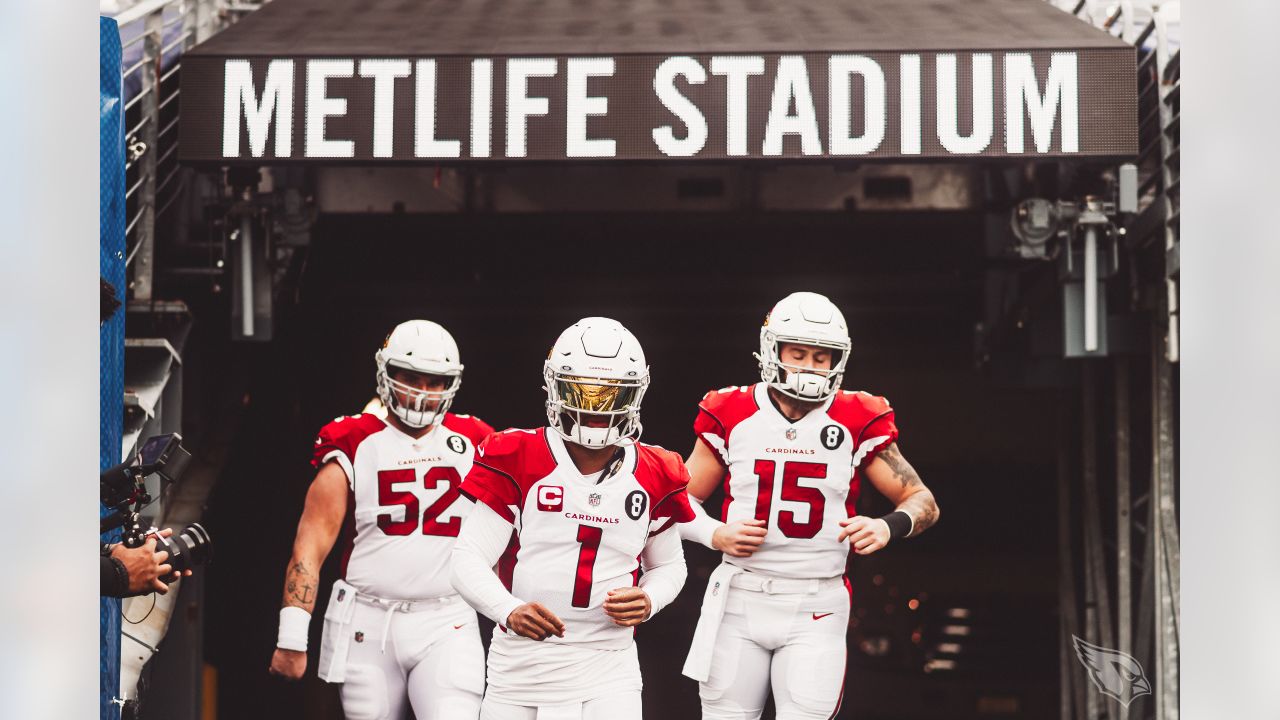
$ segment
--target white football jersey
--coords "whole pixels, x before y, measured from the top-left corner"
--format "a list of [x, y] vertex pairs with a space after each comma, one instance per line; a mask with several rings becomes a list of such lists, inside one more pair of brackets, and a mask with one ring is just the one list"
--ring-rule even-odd
[[755, 518], [768, 523], [764, 545], [746, 559], [726, 556], [724, 561], [752, 571], [788, 578], [828, 578], [844, 574], [851, 546], [838, 541], [840, 521], [855, 514], [862, 468], [880, 451], [898, 438], [893, 412], [886, 399], [858, 391], [840, 391], [798, 421], [788, 420], [770, 400], [765, 383], [710, 392], [702, 399], [694, 426], [697, 435], [727, 469], [724, 506], [720, 517], [726, 522]]
[[471, 469], [477, 444], [493, 429], [477, 418], [449, 413], [438, 427], [421, 438], [413, 438], [372, 414], [340, 417], [322, 428], [314, 448], [313, 463], [317, 468], [332, 460], [341, 466], [349, 480], [348, 514], [344, 524], [342, 577], [360, 591], [386, 599], [422, 599], [456, 594], [449, 581], [448, 561], [464, 515], [472, 505], [458, 494], [461, 481]]
[[[479, 456], [461, 491], [495, 510], [516, 528], [511, 544], [500, 560], [497, 572], [509, 591], [523, 601], [542, 603], [566, 624], [565, 638], [549, 637], [544, 642], [613, 649], [627, 648], [633, 640], [634, 629], [616, 626], [601, 607], [609, 590], [637, 585], [641, 554], [651, 537], [693, 517], [686, 492], [689, 474], [678, 454], [640, 443], [624, 447], [616, 464], [606, 469], [603, 479], [578, 473], [561, 437], [549, 428], [534, 430], [510, 430], [490, 436], [480, 448]], [[494, 642], [533, 642], [497, 626]]]

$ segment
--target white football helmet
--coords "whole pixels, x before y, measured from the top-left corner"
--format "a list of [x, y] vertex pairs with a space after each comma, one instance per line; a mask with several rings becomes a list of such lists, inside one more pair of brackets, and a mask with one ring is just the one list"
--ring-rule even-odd
[[[410, 427], [417, 428], [439, 424], [443, 419], [460, 387], [463, 368], [456, 343], [451, 335], [439, 324], [425, 320], [411, 320], [400, 324], [389, 334], [382, 348], [376, 352], [378, 394], [384, 406]], [[396, 367], [427, 374], [443, 376], [451, 381], [442, 392], [424, 391], [390, 378], [388, 367]], [[403, 405], [398, 396], [408, 398]]]
[[[642, 431], [639, 415], [641, 402], [650, 379], [642, 348], [635, 336], [617, 321], [600, 317], [587, 317], [562, 332], [544, 363], [544, 388], [547, 393], [546, 407], [549, 424], [566, 440], [586, 447], [597, 448], [635, 443]], [[608, 422], [602, 427], [592, 427], [587, 423], [601, 418]]]
[[[802, 401], [823, 401], [839, 390], [851, 346], [850, 338], [845, 320], [840, 310], [826, 296], [808, 292], [796, 292], [778, 302], [766, 317], [760, 332], [760, 351], [754, 355], [759, 363], [762, 381], [783, 394]], [[783, 342], [822, 347], [832, 351], [831, 370], [822, 370], [786, 364], [781, 358], [779, 348]]]

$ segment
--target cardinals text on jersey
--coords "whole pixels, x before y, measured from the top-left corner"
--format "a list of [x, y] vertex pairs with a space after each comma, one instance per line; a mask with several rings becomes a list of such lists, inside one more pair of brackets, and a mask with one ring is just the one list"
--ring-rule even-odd
[[694, 429], [700, 441], [706, 443], [727, 470], [723, 522], [753, 518], [766, 521], [768, 533], [762, 546], [748, 558], [725, 557], [726, 562], [754, 571], [782, 577], [823, 578], [844, 574], [850, 546], [838, 541], [839, 521], [854, 514], [862, 468], [881, 450], [898, 437], [892, 409], [884, 398], [857, 391], [840, 391], [798, 421], [784, 417], [768, 397], [766, 384], [758, 384], [709, 392], [700, 403]]
[[[640, 556], [650, 536], [693, 518], [686, 491], [689, 475], [679, 456], [664, 449], [639, 443], [623, 447], [619, 467], [600, 482], [579, 473], [559, 435], [548, 428], [533, 430], [510, 430], [491, 436], [482, 446], [475, 465], [463, 484], [461, 492], [490, 507], [515, 526], [515, 536], [499, 564], [499, 575], [513, 595], [527, 602], [541, 602], [566, 624], [565, 638], [551, 637], [544, 641], [613, 649], [626, 648], [632, 641], [633, 629], [616, 626], [601, 608], [608, 590], [636, 585]], [[532, 642], [498, 628], [494, 637], [517, 642]]]
[[476, 447], [493, 429], [477, 418], [449, 413], [438, 428], [421, 438], [412, 438], [371, 413], [339, 418], [323, 427], [316, 441], [312, 463], [317, 467], [332, 460], [341, 466], [349, 481], [348, 515], [344, 529], [343, 578], [361, 592], [387, 599], [422, 599], [455, 594], [448, 579], [448, 557], [470, 504], [460, 497], [458, 487], [472, 467]]

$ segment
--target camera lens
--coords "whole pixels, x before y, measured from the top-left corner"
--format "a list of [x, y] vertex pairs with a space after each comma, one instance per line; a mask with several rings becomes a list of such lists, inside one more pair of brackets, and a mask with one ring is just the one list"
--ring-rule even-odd
[[198, 523], [192, 523], [179, 534], [166, 538], [158, 538], [157, 551], [164, 550], [169, 552], [168, 562], [175, 572], [181, 572], [209, 562], [212, 554], [212, 541], [206, 529]]

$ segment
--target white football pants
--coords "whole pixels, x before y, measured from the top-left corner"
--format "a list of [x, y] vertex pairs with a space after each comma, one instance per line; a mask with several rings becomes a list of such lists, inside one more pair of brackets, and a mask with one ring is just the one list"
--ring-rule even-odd
[[769, 690], [772, 688], [777, 720], [830, 720], [838, 710], [842, 698], [847, 656], [846, 636], [851, 602], [849, 590], [841, 577], [817, 582], [814, 592], [770, 592], [740, 586], [751, 580], [742, 573], [731, 581], [722, 622], [716, 634], [709, 679], [699, 684], [703, 720], [756, 720], [761, 717]]
[[402, 720], [406, 698], [417, 720], [473, 720], [478, 717], [483, 691], [485, 661], [475, 611], [465, 603], [455, 597], [452, 602], [443, 603], [430, 601], [415, 603], [409, 613], [357, 601], [348, 630], [351, 635], [344, 680], [340, 693], [346, 720]]
[[629, 690], [603, 696], [581, 703], [536, 707], [507, 704], [485, 697], [480, 720], [642, 720], [641, 691]]

